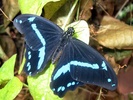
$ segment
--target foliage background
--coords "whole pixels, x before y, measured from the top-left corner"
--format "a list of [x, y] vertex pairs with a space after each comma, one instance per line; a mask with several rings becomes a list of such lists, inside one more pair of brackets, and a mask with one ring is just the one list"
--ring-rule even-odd
[[12, 24], [13, 23], [7, 19], [13, 20], [14, 17], [20, 14], [29, 13], [34, 14], [41, 15], [46, 18], [49, 19], [60, 26], [63, 26], [64, 21], [68, 18], [68, 15], [72, 8], [75, 1], [76, 0], [18, 0], [4, 0], [0, 2], [1, 9], [7, 14], [8, 18], [5, 18], [1, 12], [0, 17], [0, 59], [1, 57], [0, 64], [1, 64], [0, 71], [0, 100], [33, 100], [31, 99], [38, 100], [56, 100], [60, 99], [69, 100], [133, 100], [133, 94], [132, 96], [133, 88], [133, 58], [132, 54], [133, 44], [133, 4], [133, 0], [79, 0], [75, 8], [72, 12], [68, 19], [66, 24], [82, 19], [88, 22], [89, 29], [91, 34], [90, 41], [90, 45], [96, 49], [110, 62], [118, 77], [118, 88], [114, 91], [109, 91], [105, 89], [100, 90], [100, 87], [90, 85], [86, 85], [78, 88], [74, 91], [68, 92], [64, 98], [59, 98], [53, 94], [49, 87], [49, 83], [52, 72], [54, 68], [51, 64], [47, 70], [45, 70], [34, 78], [32, 77], [28, 77], [21, 71], [24, 64], [24, 60], [22, 64], [22, 60], [24, 53], [24, 40], [22, 36], [16, 31]]

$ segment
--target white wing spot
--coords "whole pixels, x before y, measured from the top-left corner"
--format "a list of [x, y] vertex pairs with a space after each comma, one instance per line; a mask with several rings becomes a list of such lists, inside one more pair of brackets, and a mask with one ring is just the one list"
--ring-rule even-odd
[[72, 82], [72, 85], [75, 85], [75, 82]]
[[70, 81], [67, 85], [67, 87], [70, 87], [71, 86], [71, 82]]
[[51, 89], [54, 91], [55, 91], [55, 88]]
[[19, 20], [20, 25], [22, 22], [22, 20]]
[[60, 86], [57, 90], [57, 92], [62, 91], [66, 90], [65, 89], [65, 87], [64, 86]]
[[31, 73], [33, 72], [29, 72], [29, 75], [33, 74]]
[[31, 65], [29, 61], [27, 64], [28, 69], [26, 70], [30, 71], [31, 67]]
[[102, 65], [103, 70], [106, 70], [107, 72], [107, 67], [104, 61], [103, 60], [101, 67]]
[[114, 84], [112, 84], [112, 87], [117, 86]]
[[69, 87], [76, 84], [75, 83], [73, 80], [73, 82], [69, 82], [67, 85], [67, 87]]
[[109, 77], [107, 81], [110, 82], [112, 81]]
[[32, 17], [28, 18], [29, 23], [30, 22], [33, 22], [35, 18], [36, 17]]
[[28, 51], [28, 59], [31, 59], [31, 53], [32, 52]]
[[18, 23], [18, 21], [19, 20], [15, 19], [15, 22]]

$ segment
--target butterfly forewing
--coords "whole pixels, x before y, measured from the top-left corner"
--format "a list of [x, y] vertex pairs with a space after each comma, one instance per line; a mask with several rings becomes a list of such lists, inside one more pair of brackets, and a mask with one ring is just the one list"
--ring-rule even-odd
[[26, 43], [30, 48], [34, 50], [38, 50], [40, 48], [44, 46], [47, 47], [47, 44], [48, 46], [51, 42], [53, 43], [57, 41], [59, 41], [60, 38], [63, 32], [63, 30], [55, 24], [51, 22], [44, 18], [38, 16], [36, 15], [25, 14], [21, 15], [15, 18], [13, 22], [14, 25], [20, 33], [24, 34]]
[[23, 14], [25, 15], [21, 15], [15, 18], [13, 22], [14, 25], [20, 33], [24, 34], [24, 36], [26, 43], [26, 61], [25, 65], [24, 70], [28, 75], [34, 75], [39, 72], [43, 70], [47, 62], [50, 60], [51, 56], [55, 50], [58, 45], [63, 32], [61, 28], [60, 28], [56, 25], [44, 18], [35, 15], [27, 14]]

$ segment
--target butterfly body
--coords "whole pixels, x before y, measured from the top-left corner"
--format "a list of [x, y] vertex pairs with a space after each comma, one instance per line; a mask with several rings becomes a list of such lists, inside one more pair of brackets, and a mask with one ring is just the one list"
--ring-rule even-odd
[[52, 60], [53, 64], [56, 60], [58, 62], [57, 63], [52, 75], [51, 80], [50, 86], [54, 93], [60, 97], [64, 96], [67, 91], [69, 90], [73, 90], [77, 87], [84, 84], [91, 84], [96, 85], [112, 90], [116, 89], [117, 85], [117, 78], [113, 70], [108, 62], [95, 50], [94, 49], [83, 42], [77, 39], [72, 37], [74, 33], [74, 29], [72, 27], [68, 28], [68, 30], [64, 32], [61, 28], [56, 25], [48, 20], [39, 16], [30, 14], [24, 14], [26, 15], [21, 15], [15, 18], [13, 22], [14, 26], [17, 28], [20, 33], [24, 34], [25, 39], [26, 43], [26, 62], [24, 67], [24, 71], [29, 75], [35, 75], [43, 70], [48, 62], [48, 61]]
[[59, 42], [57, 47], [53, 54], [52, 59], [51, 58], [53, 65], [55, 62], [55, 60], [56, 62], [59, 58], [65, 46], [67, 45], [68, 41], [70, 41], [70, 38], [71, 40], [74, 33], [74, 29], [71, 27], [69, 27], [67, 31], [62, 34], [63, 35], [61, 39], [60, 37], [60, 42]]

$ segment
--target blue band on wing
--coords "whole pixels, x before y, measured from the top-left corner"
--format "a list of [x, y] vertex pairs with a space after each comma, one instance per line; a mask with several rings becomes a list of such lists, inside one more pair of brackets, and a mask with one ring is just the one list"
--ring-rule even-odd
[[[70, 73], [70, 66], [73, 65], [82, 67], [91, 68], [95, 70], [95, 69], [99, 69], [99, 65], [97, 64], [92, 64], [84, 62], [74, 61], [70, 61], [68, 64], [64, 65], [59, 69], [58, 70], [54, 76], [54, 78], [52, 79], [56, 80], [62, 73], [65, 74], [68, 70]], [[103, 70], [106, 70], [107, 72], [107, 66], [103, 63], [105, 63], [104, 60], [102, 64]]]

